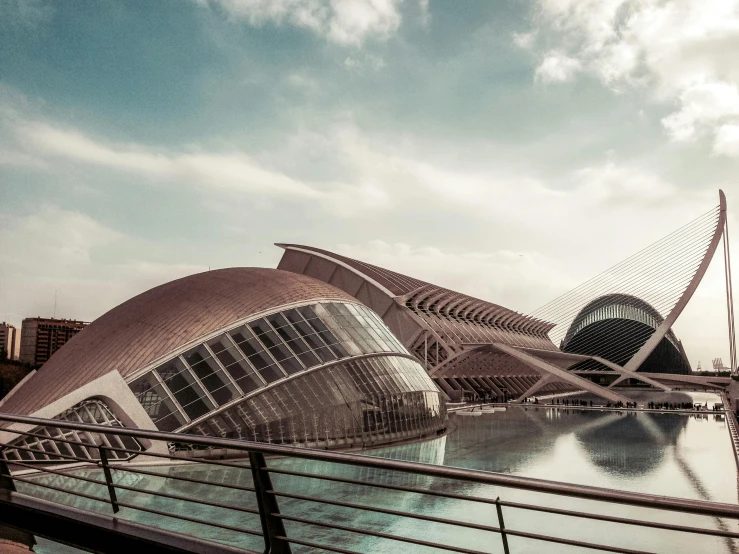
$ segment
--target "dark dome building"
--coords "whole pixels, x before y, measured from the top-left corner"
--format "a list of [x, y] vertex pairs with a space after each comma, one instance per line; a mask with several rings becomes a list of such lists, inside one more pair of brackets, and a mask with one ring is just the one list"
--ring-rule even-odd
[[[393, 335], [377, 314], [338, 288], [306, 276], [276, 269], [232, 268], [193, 275], [156, 287], [127, 301], [100, 317], [61, 348], [51, 359], [0, 403], [3, 412], [269, 442], [326, 447], [381, 443], [433, 434], [445, 427], [447, 418], [444, 398], [419, 362]], [[5, 450], [10, 458], [46, 460], [45, 452], [70, 454], [70, 446], [62, 442], [28, 437], [13, 443], [39, 452]], [[129, 438], [124, 447], [144, 452], [149, 446]], [[74, 436], [74, 432], [50, 429], [51, 437]], [[84, 432], [70, 438], [88, 442]], [[83, 449], [86, 457], [95, 449]]]
[[[597, 298], [586, 305], [573, 320], [561, 344], [561, 350], [565, 352], [600, 357], [623, 367], [646, 342], [662, 322], [663, 318], [658, 311], [648, 303], [634, 296], [623, 294], [609, 294]], [[691, 368], [681, 342], [670, 329], [663, 339], [636, 371], [655, 373], [690, 374]], [[572, 369], [591, 369], [578, 366], [580, 365], [598, 365], [593, 361], [586, 361]]]

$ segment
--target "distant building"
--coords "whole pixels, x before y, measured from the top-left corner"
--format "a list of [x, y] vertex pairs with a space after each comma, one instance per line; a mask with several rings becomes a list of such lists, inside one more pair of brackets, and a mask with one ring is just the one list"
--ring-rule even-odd
[[0, 358], [3, 358], [17, 361], [19, 353], [20, 332], [17, 328], [10, 324], [3, 322], [0, 325]]
[[84, 322], [74, 320], [45, 318], [28, 318], [23, 320], [21, 333], [19, 358], [21, 362], [27, 363], [35, 367], [40, 367], [60, 348], [88, 324]]

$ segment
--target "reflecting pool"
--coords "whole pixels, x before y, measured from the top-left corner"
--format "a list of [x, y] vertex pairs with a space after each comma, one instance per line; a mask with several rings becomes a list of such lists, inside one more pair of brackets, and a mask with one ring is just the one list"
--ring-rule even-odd
[[[370, 451], [372, 455], [646, 493], [731, 503], [737, 503], [737, 472], [726, 425], [721, 414], [689, 415], [671, 413], [615, 412], [528, 406], [473, 417], [456, 415], [451, 417], [456, 430], [439, 439]], [[301, 460], [270, 460], [271, 466], [320, 474], [441, 491], [616, 515], [739, 531], [737, 523], [680, 514], [656, 513], [650, 510], [432, 478]], [[686, 553], [739, 553], [739, 546], [731, 541], [506, 508], [504, 512], [506, 527], [514, 529], [655, 552]], [[276, 490], [497, 526], [495, 507], [490, 505], [284, 475], [272, 476]], [[339, 508], [303, 501], [280, 498], [280, 509], [285, 514], [455, 545], [487, 552], [503, 552], [499, 535], [492, 533]], [[210, 481], [250, 486], [250, 470], [194, 464], [157, 467], [163, 478], [116, 472], [116, 477], [122, 484], [241, 506], [253, 506], [252, 499], [239, 491], [168, 480], [167, 475], [189, 476]], [[433, 552], [437, 550], [288, 521], [287, 534], [362, 552]], [[119, 500], [155, 509], [260, 530], [257, 516], [119, 490]], [[244, 547], [259, 549], [262, 540], [167, 518], [158, 518], [157, 525]], [[509, 538], [512, 553], [591, 552], [586, 550], [515, 537]], [[20, 485], [20, 490], [87, 509], [109, 513], [108, 505]], [[105, 499], [106, 493], [95, 485], [67, 481], [64, 485]], [[121, 517], [151, 524], [153, 516], [124, 507]], [[44, 542], [37, 547], [38, 552], [72, 552]], [[294, 546], [294, 552], [318, 551]], [[66, 478], [55, 478], [57, 487]]]

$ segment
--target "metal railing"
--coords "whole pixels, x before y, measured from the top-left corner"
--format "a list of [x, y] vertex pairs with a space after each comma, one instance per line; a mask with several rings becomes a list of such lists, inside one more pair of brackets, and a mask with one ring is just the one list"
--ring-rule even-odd
[[[5, 449], [19, 447], [1, 443], [0, 488], [13, 489], [0, 500], [0, 505], [41, 497], [46, 490], [61, 505], [73, 498], [110, 509], [116, 516], [143, 513], [161, 520], [147, 520], [146, 526], [173, 520], [195, 527], [192, 551], [203, 552], [203, 540], [212, 546], [211, 552], [262, 551], [277, 554], [291, 553], [293, 547], [343, 553], [381, 551], [376, 545], [388, 541], [399, 547], [477, 554], [500, 552], [507, 554], [517, 540], [538, 541], [548, 553], [554, 545], [608, 552], [631, 553], [651, 551], [631, 544], [642, 536], [633, 529], [652, 529], [667, 533], [664, 544], [678, 544], [686, 534], [721, 538], [732, 552], [739, 533], [730, 529], [739, 518], [739, 505], [666, 497], [548, 481], [503, 474], [337, 452], [199, 436], [0, 414], [0, 421], [25, 424], [32, 430], [11, 430], [18, 436], [48, 436], [33, 429], [55, 427], [97, 434], [127, 436], [148, 441], [210, 449], [214, 457], [191, 461], [177, 453], [140, 452], [99, 445], [99, 460], [56, 454], [57, 464], [6, 459]], [[557, 534], [505, 525], [511, 514], [523, 513], [565, 518], [579, 523], [557, 526], [563, 531]], [[628, 545], [589, 541], [575, 536], [587, 521], [617, 524], [620, 538], [629, 537]], [[625, 517], [601, 511], [602, 504], [628, 506], [641, 514], [645, 510], [656, 517]], [[415, 511], [392, 504], [389, 498], [398, 493], [422, 500]], [[131, 462], [111, 462], [108, 450], [137, 454]], [[521, 490], [547, 495], [542, 502], [518, 501]], [[571, 497], [593, 509], [571, 509], [556, 498]], [[691, 514], [690, 525], [664, 520], [671, 514]], [[222, 480], [203, 478], [198, 472], [203, 468], [216, 468]], [[696, 526], [694, 521], [706, 516], [712, 519], [715, 528]], [[353, 468], [353, 475], [325, 471], [327, 467]], [[195, 495], [179, 494], [186, 485], [197, 490]], [[160, 483], [160, 488], [135, 486], [141, 482]], [[449, 510], [449, 501], [471, 508]], [[307, 488], [293, 485], [308, 481], [321, 484]], [[154, 497], [158, 502], [141, 504], [143, 497]], [[166, 474], [153, 462], [168, 463]], [[461, 539], [474, 532], [475, 544]], [[335, 487], [344, 487], [341, 494], [330, 494]], [[311, 472], [300, 466], [310, 460]], [[509, 499], [501, 499], [501, 489], [508, 492]], [[242, 460], [225, 458], [240, 453]], [[170, 471], [174, 463], [183, 471]], [[127, 483], [124, 475], [135, 476]]]

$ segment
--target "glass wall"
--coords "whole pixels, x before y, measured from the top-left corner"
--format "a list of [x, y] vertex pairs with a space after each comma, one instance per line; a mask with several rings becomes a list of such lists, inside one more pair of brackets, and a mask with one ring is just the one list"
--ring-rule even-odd
[[[9, 444], [18, 448], [9, 448], [4, 451], [6, 459], [13, 461], [73, 461], [72, 457], [87, 460], [100, 459], [99, 450], [95, 447], [99, 445], [108, 447], [108, 459], [127, 460], [136, 454], [129, 452], [121, 452], [113, 449], [117, 448], [140, 452], [144, 450], [141, 444], [134, 438], [130, 437], [99, 434], [94, 438], [90, 433], [51, 427], [36, 427], [30, 431], [34, 436], [21, 436]], [[86, 400], [55, 417], [55, 419], [73, 422], [93, 423], [117, 427], [124, 426], [101, 400]]]
[[170, 431], [180, 429], [208, 413], [279, 380], [326, 363], [370, 353], [408, 353], [376, 314], [362, 305], [326, 302], [282, 311], [238, 326], [171, 359], [130, 383], [130, 387], [159, 430]]
[[231, 406], [203, 422], [197, 423], [188, 431], [205, 435], [244, 439], [262, 442], [334, 446], [390, 441], [433, 433], [445, 426], [447, 412], [435, 385], [416, 361], [406, 358], [389, 355], [380, 357], [351, 360], [306, 374]]

